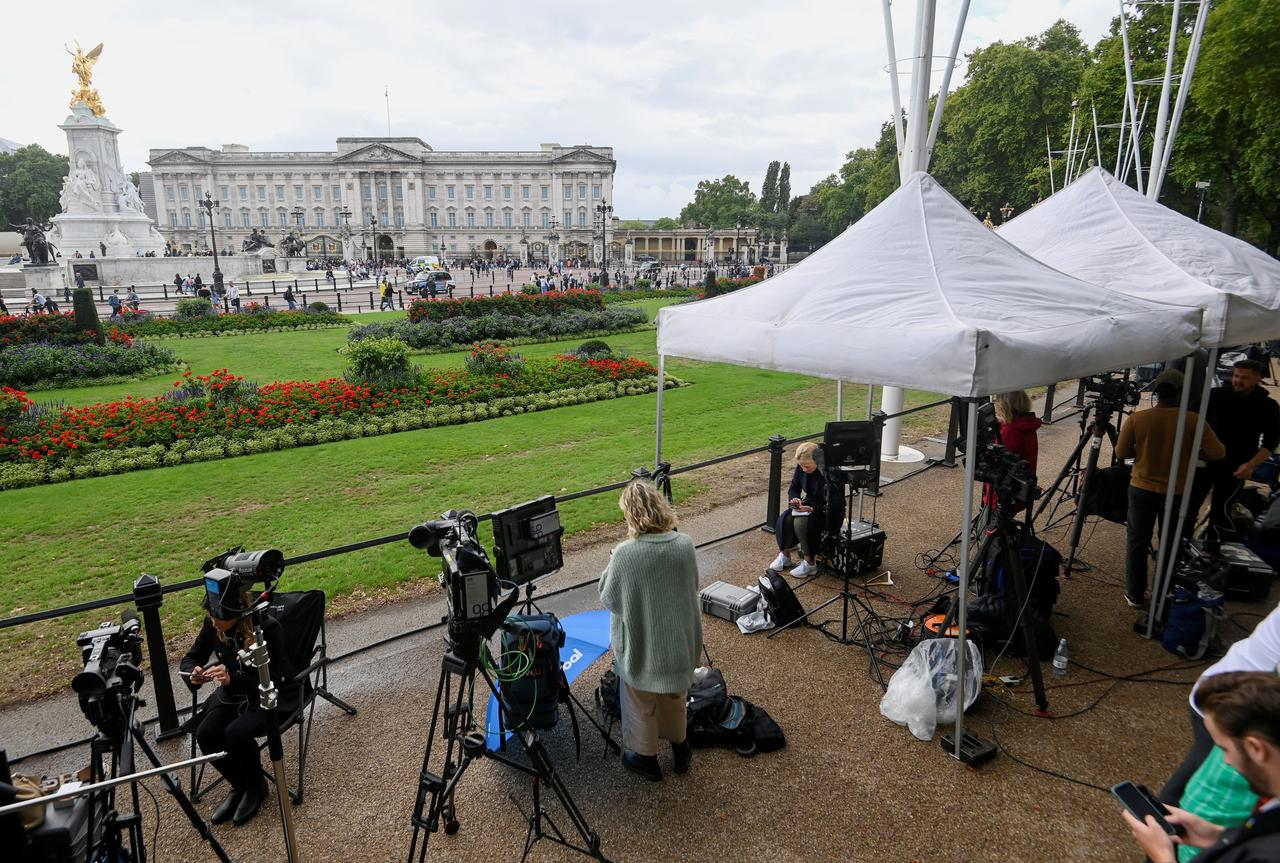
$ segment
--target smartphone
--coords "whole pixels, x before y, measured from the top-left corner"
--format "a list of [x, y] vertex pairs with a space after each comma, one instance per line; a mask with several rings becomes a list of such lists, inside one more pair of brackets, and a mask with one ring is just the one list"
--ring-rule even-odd
[[1148, 815], [1153, 816], [1164, 831], [1171, 836], [1181, 836], [1185, 832], [1181, 825], [1171, 824], [1166, 818], [1170, 811], [1144, 786], [1127, 780], [1112, 787], [1112, 793], [1134, 817], [1143, 823]]
[[185, 677], [190, 677], [192, 674], [192, 672], [184, 671], [178, 671], [179, 675]]

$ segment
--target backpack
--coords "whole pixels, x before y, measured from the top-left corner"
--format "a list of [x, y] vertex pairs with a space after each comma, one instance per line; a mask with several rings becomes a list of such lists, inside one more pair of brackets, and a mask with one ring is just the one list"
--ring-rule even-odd
[[804, 617], [805, 612], [791, 587], [781, 574], [768, 569], [759, 579], [760, 592], [765, 611], [776, 626], [782, 627]]
[[501, 641], [503, 659], [523, 653], [531, 659], [527, 671], [517, 679], [505, 682], [501, 686], [502, 702], [510, 728], [517, 731], [527, 728], [549, 729], [555, 725], [558, 718], [558, 705], [567, 686], [560, 660], [560, 647], [564, 645], [565, 633], [555, 614], [546, 613], [534, 615], [514, 615], [504, 624]]
[[1111, 467], [1097, 469], [1089, 495], [1083, 498], [1080, 505], [1085, 509], [1085, 515], [1098, 515], [1107, 520], [1119, 524], [1127, 523], [1128, 501], [1128, 490], [1130, 482], [1132, 467], [1122, 463]]
[[605, 671], [595, 692], [595, 699], [602, 712], [613, 721], [621, 721], [621, 683], [620, 679], [614, 670], [611, 668]]

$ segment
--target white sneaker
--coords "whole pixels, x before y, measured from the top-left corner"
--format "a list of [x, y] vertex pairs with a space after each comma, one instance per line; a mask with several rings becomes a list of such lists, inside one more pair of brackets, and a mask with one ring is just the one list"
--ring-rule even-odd
[[769, 569], [781, 572], [787, 565], [789, 563], [789, 559], [785, 552], [780, 552], [770, 565]]
[[790, 573], [793, 577], [804, 578], [809, 576], [817, 572], [817, 568], [816, 564], [812, 564], [802, 560]]

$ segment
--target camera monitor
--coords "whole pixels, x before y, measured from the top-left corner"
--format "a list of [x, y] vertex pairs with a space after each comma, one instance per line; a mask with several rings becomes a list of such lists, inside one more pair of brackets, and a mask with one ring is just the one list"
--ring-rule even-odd
[[499, 578], [506, 582], [520, 585], [562, 568], [563, 560], [561, 542], [563, 531], [554, 496], [548, 495], [493, 514], [494, 558]]
[[879, 454], [882, 430], [882, 422], [874, 420], [828, 422], [825, 427], [822, 449], [824, 471], [829, 481], [837, 481], [855, 488], [874, 490], [878, 487], [880, 466]]
[[[977, 450], [981, 451], [992, 445], [1002, 444], [1000, 429], [1000, 422], [996, 414], [994, 402], [988, 401], [978, 406], [977, 417], [977, 435], [978, 441]], [[962, 425], [956, 443], [957, 450], [961, 453], [967, 452], [967, 429], [962, 419]]]

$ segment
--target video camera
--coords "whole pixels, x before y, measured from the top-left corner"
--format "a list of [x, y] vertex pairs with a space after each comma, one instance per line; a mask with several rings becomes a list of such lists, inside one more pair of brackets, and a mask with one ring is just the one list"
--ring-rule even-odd
[[492, 636], [515, 603], [518, 593], [514, 588], [507, 599], [499, 602], [500, 588], [497, 575], [476, 535], [478, 520], [473, 511], [452, 509], [442, 514], [441, 519], [425, 522], [412, 528], [407, 536], [411, 545], [443, 560], [441, 578], [446, 591], [448, 607], [448, 636], [450, 644], [464, 653], [478, 651], [480, 643]]
[[100, 732], [115, 740], [127, 734], [132, 696], [141, 688], [143, 682], [142, 663], [142, 636], [139, 619], [130, 612], [125, 612], [119, 625], [104, 621], [97, 629], [84, 632], [76, 640], [82, 651], [83, 670], [73, 678], [72, 687], [77, 694], [83, 714]]
[[988, 444], [977, 452], [977, 460], [975, 466], [975, 479], [991, 484], [997, 496], [998, 506], [1006, 507], [1031, 503], [1039, 494], [1035, 474], [1026, 460], [1008, 451], [1004, 446], [997, 444]]
[[1083, 378], [1086, 391], [1096, 394], [1099, 405], [1108, 407], [1113, 410], [1120, 410], [1123, 406], [1136, 407], [1140, 401], [1140, 391], [1136, 382], [1119, 377], [1113, 372]]
[[246, 603], [243, 595], [261, 583], [264, 593], [272, 593], [284, 569], [283, 553], [274, 549], [245, 552], [242, 547], [236, 547], [202, 564], [205, 580], [206, 604], [211, 616], [221, 620], [237, 619], [249, 613], [255, 604], [252, 598]]

